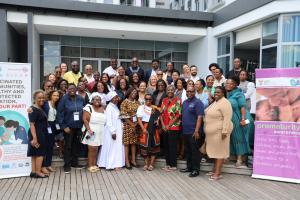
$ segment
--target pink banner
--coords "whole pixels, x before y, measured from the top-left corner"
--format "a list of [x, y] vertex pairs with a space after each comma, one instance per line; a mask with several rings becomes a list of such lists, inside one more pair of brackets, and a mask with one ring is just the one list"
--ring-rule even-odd
[[[252, 177], [259, 178], [291, 182], [300, 183], [300, 89], [299, 84], [295, 84], [295, 80], [297, 83], [300, 77], [295, 77], [295, 74], [300, 74], [300, 69], [272, 69], [256, 70], [259, 75], [256, 81], [257, 83], [257, 103], [256, 112], [255, 135], [253, 173]], [[271, 78], [270, 74], [277, 73], [275, 78]]]

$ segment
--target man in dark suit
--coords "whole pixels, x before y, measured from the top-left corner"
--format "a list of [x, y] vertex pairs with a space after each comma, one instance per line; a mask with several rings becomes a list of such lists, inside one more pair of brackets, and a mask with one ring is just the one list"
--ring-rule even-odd
[[235, 67], [231, 70], [229, 72], [226, 76], [226, 80], [227, 79], [235, 77], [239, 79], [239, 76], [241, 69], [242, 71], [240, 58], [235, 58], [233, 62], [234, 66]]
[[144, 81], [145, 81], [144, 72], [144, 71], [139, 65], [139, 61], [137, 57], [133, 57], [132, 60], [131, 66], [126, 69], [125, 74], [126, 76], [131, 77], [131, 75], [135, 72], [137, 72], [139, 75], [141, 80]]
[[152, 68], [147, 70], [145, 74], [145, 80], [147, 84], [149, 80], [152, 75], [156, 75], [156, 71], [160, 68], [160, 63], [158, 59], [153, 59], [152, 62]]

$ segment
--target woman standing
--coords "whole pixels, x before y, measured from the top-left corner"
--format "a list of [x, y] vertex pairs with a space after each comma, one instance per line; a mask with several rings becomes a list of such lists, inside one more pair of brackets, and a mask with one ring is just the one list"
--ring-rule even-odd
[[221, 171], [224, 160], [229, 157], [230, 137], [231, 132], [233, 128], [233, 125], [231, 121], [232, 115], [232, 110], [230, 102], [225, 98], [226, 91], [223, 87], [217, 86], [215, 90], [215, 101], [205, 110], [204, 127], [205, 132], [206, 136], [206, 152], [209, 157], [215, 159], [214, 164], [213, 171], [206, 174], [210, 176], [209, 180], [217, 180], [221, 178]]
[[94, 95], [96, 95], [100, 96], [102, 101], [102, 105], [105, 107], [106, 105], [107, 97], [106, 97], [109, 91], [109, 90], [106, 84], [101, 81], [97, 82], [94, 86], [93, 91], [94, 91], [90, 96], [90, 102], [91, 100], [92, 99]]
[[165, 152], [166, 161], [166, 165], [163, 169], [163, 170], [168, 171], [175, 171], [177, 168], [177, 139], [180, 133], [181, 127], [181, 119], [182, 105], [181, 101], [179, 97], [175, 96], [175, 88], [172, 84], [167, 87], [167, 97], [163, 99], [162, 106], [161, 116], [160, 119], [162, 126], [163, 132], [163, 136]]
[[167, 86], [164, 80], [158, 80], [157, 83], [157, 87], [155, 91], [153, 93], [152, 97], [154, 105], [159, 106], [157, 107], [161, 107], [162, 101], [166, 96], [166, 91], [165, 91]]
[[157, 87], [157, 82], [158, 80], [156, 75], [152, 75], [149, 79], [148, 86], [146, 90], [147, 95], [148, 94], [151, 94], [152, 95], [156, 89]]
[[115, 88], [111, 83], [109, 75], [106, 73], [102, 73], [100, 80], [105, 84], [106, 84], [109, 91], [114, 91], [115, 89]]
[[140, 79], [140, 75], [136, 72], [135, 72], [131, 74], [130, 79], [130, 83], [131, 87], [132, 87], [138, 90], [138, 87], [141, 80]]
[[119, 97], [121, 102], [124, 100], [125, 100], [126, 93], [129, 88], [129, 84], [128, 82], [125, 78], [121, 78], [117, 83], [116, 88], [116, 93], [117, 93]]
[[187, 99], [186, 92], [186, 88], [187, 84], [184, 78], [178, 78], [180, 79], [176, 80], [175, 85], [176, 90], [175, 92], [175, 96], [179, 97], [180, 100], [181, 98], [181, 102], [183, 102]]
[[206, 85], [204, 80], [203, 79], [199, 79], [201, 80], [196, 81], [195, 86], [196, 92], [195, 97], [196, 95], [196, 98], [200, 99], [204, 105], [204, 107], [205, 109], [208, 105], [209, 104], [208, 99], [208, 93], [203, 91], [205, 90], [204, 89]]
[[146, 82], [142, 81], [141, 81], [139, 85], [138, 96], [139, 97], [138, 100], [140, 104], [140, 105], [144, 105], [145, 103], [146, 85], [147, 87]]
[[208, 75], [206, 78], [206, 85], [204, 89], [205, 92], [209, 94], [208, 95], [209, 104], [213, 102], [214, 101], [214, 97], [215, 87], [213, 87], [214, 81], [214, 76], [212, 75]]
[[30, 175], [30, 177], [37, 178], [43, 178], [48, 177], [48, 175], [42, 171], [42, 167], [43, 159], [45, 155], [46, 151], [46, 137], [48, 133], [49, 133], [47, 129], [48, 127], [47, 117], [46, 113], [42, 110], [42, 106], [44, 105], [45, 100], [45, 96], [43, 91], [42, 90], [38, 90], [33, 93], [33, 99], [34, 103], [31, 107], [32, 111], [28, 115], [30, 126], [28, 137], [29, 141], [28, 146], [27, 157], [31, 157], [32, 165], [32, 169]]
[[78, 84], [77, 88], [78, 88], [77, 94], [79, 95], [84, 99], [86, 104], [89, 103], [89, 95], [86, 91], [87, 89], [85, 83], [81, 81], [79, 81]]
[[94, 95], [90, 102], [91, 104], [86, 105], [83, 109], [83, 119], [84, 125], [86, 129], [86, 136], [83, 138], [82, 143], [88, 145], [88, 171], [93, 173], [99, 171], [99, 169], [96, 164], [97, 159], [97, 155], [99, 147], [103, 144], [103, 138], [104, 126], [106, 118], [104, 112], [104, 107], [102, 106], [101, 99], [100, 95]]
[[107, 96], [110, 102], [106, 108], [105, 114], [106, 116], [106, 121], [104, 129], [104, 138], [103, 145], [101, 151], [98, 155], [98, 160], [97, 164], [99, 167], [103, 167], [107, 169], [111, 169], [120, 170], [125, 164], [125, 159], [124, 146], [122, 143], [122, 123], [120, 117], [120, 111], [118, 107], [119, 98], [116, 92], [110, 92]]
[[248, 72], [247, 71], [242, 69], [240, 72], [239, 79], [240, 79], [240, 83], [238, 87], [241, 89], [245, 96], [246, 100], [247, 107], [250, 111], [250, 114], [251, 112], [253, 118], [255, 118], [256, 106], [256, 97], [255, 84], [251, 82], [247, 81], [248, 76]]
[[145, 172], [147, 170], [151, 171], [155, 168], [153, 166], [157, 155], [160, 151], [160, 137], [158, 129], [159, 110], [154, 106], [152, 106], [152, 97], [150, 94], [146, 94], [145, 97], [145, 105], [141, 105], [138, 109], [137, 112], [138, 123], [142, 131], [139, 137], [139, 141], [141, 152], [141, 154], [144, 158], [145, 164], [144, 168]]
[[249, 142], [250, 131], [255, 129], [251, 128], [254, 124], [251, 116], [249, 112], [246, 108], [246, 102], [244, 94], [243, 95], [242, 90], [237, 87], [239, 84], [239, 79], [235, 77], [227, 79], [226, 84], [226, 91], [228, 92], [227, 97], [232, 106], [233, 112], [232, 120], [233, 124], [233, 129], [230, 142], [230, 151], [231, 155], [237, 156], [236, 167], [242, 166], [243, 160], [243, 156], [251, 153]]
[[43, 168], [44, 166], [48, 172], [54, 172], [55, 170], [51, 167], [53, 152], [53, 148], [55, 141], [55, 136], [59, 134], [60, 128], [60, 127], [57, 120], [57, 106], [59, 99], [59, 92], [57, 91], [53, 91], [49, 93], [49, 100], [44, 103], [42, 107], [47, 116], [49, 128], [50, 128], [51, 132], [48, 131], [48, 135], [47, 133], [46, 138], [47, 143], [46, 144], [46, 151], [43, 164]]
[[166, 70], [163, 77], [163, 80], [167, 81], [168, 85], [169, 85], [173, 82], [172, 75], [172, 74], [174, 70], [174, 66], [173, 62], [168, 62], [166, 66]]
[[191, 77], [191, 72], [190, 67], [186, 64], [185, 63], [182, 67], [183, 73], [180, 77], [184, 79], [186, 80], [184, 81], [188, 81]]
[[[120, 118], [124, 120], [123, 123], [124, 127], [123, 128], [123, 143], [125, 146], [125, 161], [126, 165], [125, 165], [127, 169], [132, 169], [131, 165], [135, 167], [137, 167], [136, 160], [136, 147], [137, 141], [136, 126], [137, 120], [136, 116], [136, 112], [140, 104], [139, 105], [138, 98], [138, 93], [136, 89], [134, 88], [129, 88], [126, 95], [126, 99], [121, 103], [120, 110], [121, 111]], [[129, 147], [131, 150], [131, 163], [129, 160]]]
[[68, 84], [66, 80], [65, 79], [61, 79], [58, 83], [57, 85], [58, 91], [59, 91], [61, 96], [59, 97], [61, 97], [67, 93], [67, 86]]

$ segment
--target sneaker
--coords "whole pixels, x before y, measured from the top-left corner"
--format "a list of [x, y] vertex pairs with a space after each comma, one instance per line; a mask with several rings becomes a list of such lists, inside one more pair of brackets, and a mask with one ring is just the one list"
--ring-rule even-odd
[[71, 168], [69, 167], [64, 167], [64, 173], [66, 174], [70, 174], [71, 172]]
[[78, 170], [85, 169], [85, 166], [83, 165], [78, 165], [74, 166], [70, 166], [73, 168], [78, 169]]

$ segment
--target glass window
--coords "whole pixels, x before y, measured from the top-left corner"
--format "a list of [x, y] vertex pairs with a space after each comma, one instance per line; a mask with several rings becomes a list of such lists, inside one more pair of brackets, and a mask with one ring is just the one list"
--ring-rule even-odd
[[54, 45], [44, 44], [46, 45], [42, 45], [40, 46], [41, 50], [41, 55], [50, 56], [60, 56], [60, 46], [58, 45]]
[[262, 49], [262, 62], [261, 67], [264, 68], [276, 68], [277, 51], [277, 47], [270, 47], [272, 48]]
[[230, 36], [228, 36], [230, 35], [218, 38], [218, 56], [228, 54], [230, 53]]
[[55, 57], [45, 56], [41, 56], [41, 62], [43, 66], [43, 76], [47, 76], [49, 74], [54, 72], [55, 66], [59, 66], [60, 62], [60, 57]]
[[154, 48], [154, 42], [152, 41], [136, 40], [119, 40], [119, 48], [122, 49], [127, 49], [144, 50], [152, 50], [153, 52]]
[[41, 45], [46, 44], [58, 44], [59, 46], [60, 42], [60, 36], [56, 35], [40, 35], [40, 43]]
[[230, 56], [224, 56], [226, 57], [221, 57], [217, 59], [217, 62], [219, 65], [223, 70], [224, 77], [227, 73], [228, 74], [230, 66]]
[[178, 70], [180, 73], [183, 73], [182, 68], [183, 65], [187, 63], [188, 62], [174, 62], [174, 69]]
[[73, 47], [65, 46], [61, 46], [61, 56], [65, 56], [76, 57], [80, 57], [80, 47]]
[[282, 37], [283, 42], [299, 42], [300, 40], [300, 16], [284, 16], [283, 19], [283, 28]]
[[283, 68], [294, 67], [300, 67], [300, 45], [285, 45], [283, 46], [282, 47], [282, 56], [281, 54], [282, 66]]
[[173, 52], [172, 55], [172, 60], [175, 61], [186, 61], [187, 59], [187, 53], [185, 52]]
[[130, 50], [124, 49], [120, 49], [119, 52], [120, 53], [119, 56], [120, 59], [133, 59], [131, 58], [136, 57], [140, 60], [152, 60], [154, 56], [154, 52], [152, 51], [136, 50]]
[[61, 45], [68, 46], [80, 46], [80, 37], [74, 36], [61, 36]]
[[262, 27], [262, 45], [264, 46], [277, 43], [278, 23], [278, 19], [277, 19], [275, 20], [274, 20], [264, 23]]
[[93, 47], [104, 48], [108, 48], [117, 49], [118, 47], [118, 41], [117, 39], [101, 38], [82, 37], [81, 37], [81, 46], [84, 47]]
[[110, 61], [101, 61], [101, 74], [104, 70], [105, 69], [110, 66], [111, 62], [110, 64]]
[[82, 69], [84, 69], [84, 65], [85, 66], [89, 64], [90, 66], [91, 64], [94, 72], [95, 72], [99, 70], [99, 62], [100, 61], [96, 60], [82, 59]]
[[155, 54], [155, 58], [160, 60], [161, 61], [170, 61], [171, 59], [171, 52], [167, 51], [156, 51]]

